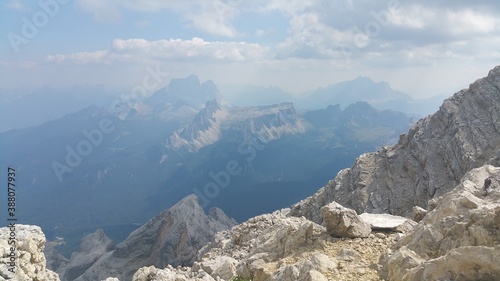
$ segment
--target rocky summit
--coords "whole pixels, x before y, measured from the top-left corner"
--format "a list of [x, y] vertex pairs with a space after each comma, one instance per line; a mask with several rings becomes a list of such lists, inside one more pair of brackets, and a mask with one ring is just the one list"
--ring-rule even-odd
[[[207, 281], [224, 280], [280, 281], [365, 280], [409, 281], [418, 280], [500, 280], [500, 67], [496, 67], [486, 77], [475, 82], [445, 101], [438, 112], [417, 122], [395, 145], [359, 157], [352, 168], [341, 171], [336, 177], [316, 193], [291, 207], [254, 217], [238, 225], [216, 208], [206, 215], [193, 194], [136, 230], [122, 243], [115, 246], [99, 231], [83, 239], [81, 249], [72, 256], [61, 279], [123, 281], [203, 280]], [[19, 242], [20, 280], [57, 280], [53, 272], [46, 270], [42, 253], [45, 240], [39, 228], [25, 225], [26, 234], [18, 237]], [[7, 244], [8, 228], [0, 230], [2, 263], [0, 278], [7, 278], [9, 248]], [[99, 252], [99, 257], [92, 256], [90, 248]]]

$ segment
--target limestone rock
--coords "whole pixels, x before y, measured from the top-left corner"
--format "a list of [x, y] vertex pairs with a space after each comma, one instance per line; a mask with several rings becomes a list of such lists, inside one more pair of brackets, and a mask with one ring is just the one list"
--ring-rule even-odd
[[228, 217], [220, 210], [214, 209], [207, 215], [199, 204], [198, 198], [194, 195], [190, 195], [179, 202], [169, 209], [163, 212], [130, 234], [125, 241], [117, 245], [113, 251], [107, 252], [103, 255], [74, 280], [81, 281], [99, 280], [109, 277], [117, 277], [122, 281], [131, 280], [135, 272], [140, 268], [146, 266], [154, 266], [158, 268], [164, 268], [168, 265], [190, 265], [194, 262], [197, 252], [211, 240], [216, 232], [232, 227], [236, 222]]
[[404, 217], [387, 214], [376, 214], [364, 213], [358, 216], [365, 222], [370, 225], [372, 230], [384, 230], [398, 232], [405, 232], [411, 230], [416, 223], [415, 222]]
[[[275, 263], [301, 250], [309, 247], [315, 233], [324, 233], [324, 228], [309, 221], [304, 218], [287, 217], [288, 210], [282, 210], [276, 212], [255, 217], [229, 230], [218, 232], [212, 241], [199, 252], [198, 259], [190, 270], [197, 272], [205, 272], [215, 279], [228, 280], [236, 276], [251, 278], [255, 281], [266, 280], [277, 270]], [[182, 272], [181, 267], [170, 270], [178, 273]]]
[[322, 254], [316, 254], [311, 257], [311, 260], [301, 261], [291, 265], [286, 266], [277, 271], [267, 280], [270, 281], [307, 281], [312, 280], [316, 281], [327, 280], [329, 279], [323, 273], [331, 272], [335, 272], [338, 266], [336, 261], [330, 257], [326, 255]]
[[422, 220], [428, 212], [427, 210], [422, 208], [418, 206], [414, 206], [412, 210], [412, 219], [416, 222], [418, 222]]
[[389, 233], [380, 238], [372, 234], [367, 238], [335, 238], [329, 235], [325, 228], [304, 218], [288, 217], [288, 210], [281, 210], [270, 214], [266, 214], [252, 218], [247, 221], [228, 230], [222, 231], [216, 234], [211, 242], [200, 251], [192, 267], [175, 267], [168, 266], [164, 269], [159, 269], [152, 267], [142, 268], [134, 277], [134, 281], [153, 280], [203, 280], [199, 278], [219, 280], [230, 280], [236, 276], [250, 279], [254, 281], [289, 280], [361, 280], [365, 281], [374, 280], [380, 280], [375, 264], [379, 261], [379, 257], [387, 248], [395, 243], [396, 233]]
[[352, 168], [340, 171], [336, 177], [314, 195], [292, 206], [291, 215], [304, 216], [317, 223], [322, 223], [320, 208], [333, 201], [362, 213], [386, 213], [409, 216], [414, 206], [427, 207], [428, 200], [443, 195], [458, 184], [465, 173], [486, 163], [500, 166], [500, 65], [489, 72], [488, 76], [471, 84], [468, 89], [462, 90], [446, 100], [436, 113], [419, 121], [413, 125], [407, 134], [401, 135], [399, 142], [394, 146], [386, 147], [375, 153], [367, 153], [357, 158]]
[[486, 193], [484, 187], [484, 181], [489, 178], [492, 185], [500, 184], [500, 168], [486, 165], [466, 174], [459, 185], [452, 191], [442, 197], [432, 211], [428, 213], [412, 232], [398, 241], [394, 248], [384, 256], [383, 261], [384, 269], [381, 274], [389, 280], [407, 281], [420, 280], [497, 280], [500, 276], [500, 225], [497, 221], [500, 210], [500, 189], [494, 189]]
[[158, 269], [153, 266], [145, 267], [138, 270], [134, 275], [132, 280], [135, 281], [171, 281], [169, 280], [176, 281], [216, 281], [210, 275], [202, 270], [198, 271], [199, 272], [194, 271], [189, 268], [175, 268], [168, 266], [164, 269]]
[[322, 207], [321, 210], [323, 217], [323, 225], [332, 236], [337, 237], [346, 237], [350, 238], [363, 237], [367, 237], [370, 235], [371, 231], [370, 225], [363, 220], [357, 215], [355, 211], [344, 207], [339, 204], [335, 202], [334, 202]]
[[232, 277], [236, 275], [236, 268], [237, 260], [231, 257], [226, 256], [222, 256], [214, 259], [203, 261], [199, 263], [195, 263], [193, 266], [193, 269], [196, 270], [201, 268], [202, 269], [209, 274], [214, 278], [219, 277], [225, 280], [229, 280]]
[[[59, 276], [46, 268], [46, 260], [43, 252], [46, 241], [45, 236], [40, 227], [36, 226], [16, 224], [14, 231], [15, 235], [11, 236], [11, 229], [4, 227], [0, 228], [0, 280], [33, 281], [60, 281]], [[10, 262], [14, 262], [14, 274], [9, 270]], [[14, 253], [15, 258], [11, 261], [11, 247], [15, 247]], [[9, 241], [16, 241], [13, 243], [9, 244]], [[16, 238], [9, 240], [10, 237]]]

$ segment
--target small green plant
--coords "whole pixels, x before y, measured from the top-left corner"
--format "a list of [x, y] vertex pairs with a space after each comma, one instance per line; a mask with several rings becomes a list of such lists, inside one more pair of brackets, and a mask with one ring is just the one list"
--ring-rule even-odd
[[238, 276], [234, 277], [230, 280], [233, 281], [253, 281], [249, 278], [245, 278]]

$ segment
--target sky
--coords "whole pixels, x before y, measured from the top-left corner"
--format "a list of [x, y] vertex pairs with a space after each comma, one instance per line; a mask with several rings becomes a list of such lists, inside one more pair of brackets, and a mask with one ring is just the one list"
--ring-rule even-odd
[[196, 74], [203, 80], [214, 80], [216, 84], [250, 84], [268, 86], [273, 85], [295, 94], [365, 75], [376, 81], [386, 81], [394, 88], [417, 98], [423, 98], [441, 94], [452, 94], [487, 74], [489, 70], [500, 63], [500, 2], [495, 0], [457, 0], [453, 1], [425, 0], [418, 1], [398, 0], [252, 0], [42, 0], [38, 1], [6, 0], [0, 4], [2, 42], [0, 46], [0, 88], [10, 93], [18, 89], [36, 89], [46, 86], [61, 88], [79, 85], [103, 85], [109, 88], [128, 90], [140, 85], [151, 91], [167, 84], [170, 79]]

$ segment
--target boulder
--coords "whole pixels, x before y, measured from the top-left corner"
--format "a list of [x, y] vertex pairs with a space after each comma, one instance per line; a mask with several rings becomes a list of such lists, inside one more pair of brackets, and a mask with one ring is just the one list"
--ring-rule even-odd
[[405, 232], [409, 230], [417, 223], [404, 217], [387, 214], [376, 214], [364, 213], [359, 216], [363, 221], [369, 224], [372, 230], [381, 230], [399, 232]]
[[412, 209], [412, 219], [416, 222], [420, 222], [425, 216], [428, 212], [427, 210], [423, 208], [418, 206], [414, 206]]
[[219, 277], [225, 280], [229, 280], [232, 277], [236, 275], [236, 264], [238, 263], [234, 258], [226, 256], [222, 256], [214, 259], [208, 260], [203, 261], [198, 263], [198, 262], [193, 265], [193, 270], [202, 269], [209, 274], [214, 278]]
[[370, 225], [364, 221], [357, 215], [355, 211], [344, 207], [336, 202], [331, 203], [322, 207], [321, 210], [323, 217], [323, 225], [332, 236], [337, 237], [355, 238], [358, 237], [366, 238], [370, 235], [371, 231]]
[[302, 261], [289, 265], [287, 265], [279, 269], [271, 275], [268, 281], [316, 281], [329, 280], [324, 274], [330, 272], [336, 272], [338, 265], [336, 260], [324, 254], [319, 253], [314, 255], [308, 260]]
[[[31, 280], [42, 281], [60, 281], [59, 276], [46, 268], [46, 259], [43, 252], [45, 246], [46, 240], [41, 228], [37, 226], [16, 224], [12, 229], [5, 227], [0, 228], [0, 280], [33, 281]], [[10, 258], [11, 253], [15, 254], [13, 260]], [[13, 267], [10, 266], [9, 262], [14, 262]], [[13, 243], [9, 244], [9, 241], [16, 241]], [[12, 247], [15, 251], [10, 251]], [[12, 237], [16, 238], [9, 240]]]

